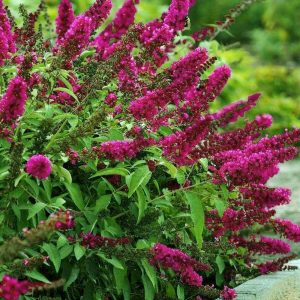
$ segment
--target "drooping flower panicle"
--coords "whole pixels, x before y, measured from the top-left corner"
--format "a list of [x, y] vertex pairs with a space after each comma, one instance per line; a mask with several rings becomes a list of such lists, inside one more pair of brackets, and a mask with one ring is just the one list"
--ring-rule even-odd
[[179, 275], [181, 276], [181, 280], [186, 284], [193, 286], [200, 287], [202, 284], [202, 277], [195, 271], [199, 270], [203, 270], [201, 271], [207, 270], [208, 267], [198, 262], [179, 250], [170, 248], [162, 244], [156, 244], [151, 250], [153, 254], [151, 261], [152, 265], [158, 265], [164, 268], [170, 268]]

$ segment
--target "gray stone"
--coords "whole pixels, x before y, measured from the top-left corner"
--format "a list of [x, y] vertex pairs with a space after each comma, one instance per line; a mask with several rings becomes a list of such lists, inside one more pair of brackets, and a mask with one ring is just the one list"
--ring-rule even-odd
[[[266, 275], [263, 275], [256, 278], [248, 281], [241, 285], [236, 288], [237, 296], [238, 294], [237, 300], [300, 300], [300, 268], [299, 270], [287, 271], [278, 272]], [[287, 265], [300, 266], [300, 259], [295, 261], [292, 261]]]

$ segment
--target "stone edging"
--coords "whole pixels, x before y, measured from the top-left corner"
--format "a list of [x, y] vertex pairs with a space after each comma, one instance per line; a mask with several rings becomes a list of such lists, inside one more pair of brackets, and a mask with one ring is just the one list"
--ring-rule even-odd
[[263, 275], [256, 278], [248, 281], [235, 288], [238, 295], [237, 300], [300, 300], [300, 260], [295, 260], [288, 263], [287, 265], [293, 266], [297, 266], [299, 270], [277, 272], [266, 275]]

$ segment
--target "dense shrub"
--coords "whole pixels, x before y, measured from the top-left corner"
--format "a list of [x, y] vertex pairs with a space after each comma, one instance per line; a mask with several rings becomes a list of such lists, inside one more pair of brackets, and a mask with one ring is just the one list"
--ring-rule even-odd
[[[210, 57], [205, 47], [196, 47], [194, 40], [181, 34], [187, 25], [186, 17], [192, 3], [188, 0], [173, 0], [168, 10], [158, 19], [145, 24], [134, 22], [137, 1], [126, 0], [112, 22], [102, 30], [97, 31], [108, 16], [111, 8], [111, 0], [98, 0], [85, 12], [77, 17], [69, 0], [62, 0], [59, 5], [55, 39], [42, 2], [37, 11], [29, 13], [21, 6], [22, 24], [18, 26], [0, 1], [0, 64], [1, 68], [0, 135], [1, 240], [0, 253], [1, 273], [0, 294], [3, 299], [17, 299], [22, 295], [28, 299], [153, 299], [235, 299], [235, 292], [231, 287], [248, 278], [284, 268], [284, 263], [294, 257], [286, 240], [300, 242], [300, 227], [287, 220], [275, 218], [274, 206], [290, 203], [290, 191], [284, 188], [268, 188], [265, 183], [278, 172], [278, 164], [291, 159], [298, 153], [292, 145], [300, 139], [299, 129], [295, 129], [273, 137], [263, 136], [262, 131], [271, 126], [271, 115], [259, 115], [238, 129], [230, 129], [233, 124], [256, 104], [260, 97], [258, 92], [214, 112], [209, 112], [209, 105], [219, 96], [231, 75], [231, 69], [225, 65], [215, 66], [216, 57]], [[208, 38], [216, 32], [203, 30], [204, 37]], [[279, 235], [282, 239], [269, 237], [268, 232]]]

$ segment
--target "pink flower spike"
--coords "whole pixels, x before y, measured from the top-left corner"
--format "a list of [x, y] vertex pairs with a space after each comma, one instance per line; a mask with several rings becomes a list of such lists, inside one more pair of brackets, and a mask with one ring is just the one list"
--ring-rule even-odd
[[185, 25], [185, 21], [189, 11], [190, 5], [190, 0], [173, 0], [166, 15], [163, 22], [172, 28], [176, 31], [180, 31], [184, 29]]
[[78, 16], [72, 24], [70, 28], [66, 33], [60, 47], [59, 51], [62, 55], [66, 63], [69, 63], [69, 61], [74, 61], [88, 45], [90, 36], [92, 31], [91, 24], [92, 22], [90, 18], [83, 16]]
[[[16, 47], [15, 40], [13, 33], [11, 29], [11, 25], [6, 13], [2, 0], [0, 0], [0, 27], [4, 35], [7, 42], [8, 48], [8, 52], [13, 53], [17, 52], [16, 51]], [[0, 51], [1, 53], [1, 49]]]
[[0, 121], [1, 119], [5, 122], [10, 122], [15, 120], [19, 117], [22, 116], [25, 110], [25, 103], [27, 99], [27, 86], [23, 78], [19, 76], [17, 76], [10, 81], [9, 85], [5, 94], [0, 102]]
[[104, 21], [108, 16], [112, 7], [112, 3], [111, 0], [96, 0], [94, 4], [82, 15], [91, 19], [91, 27], [92, 31], [93, 31], [99, 27]]
[[70, 0], [61, 0], [58, 10], [58, 15], [56, 19], [56, 26], [57, 40], [57, 44], [60, 44], [60, 42], [63, 38], [66, 33], [69, 29], [75, 18], [74, 12]]

